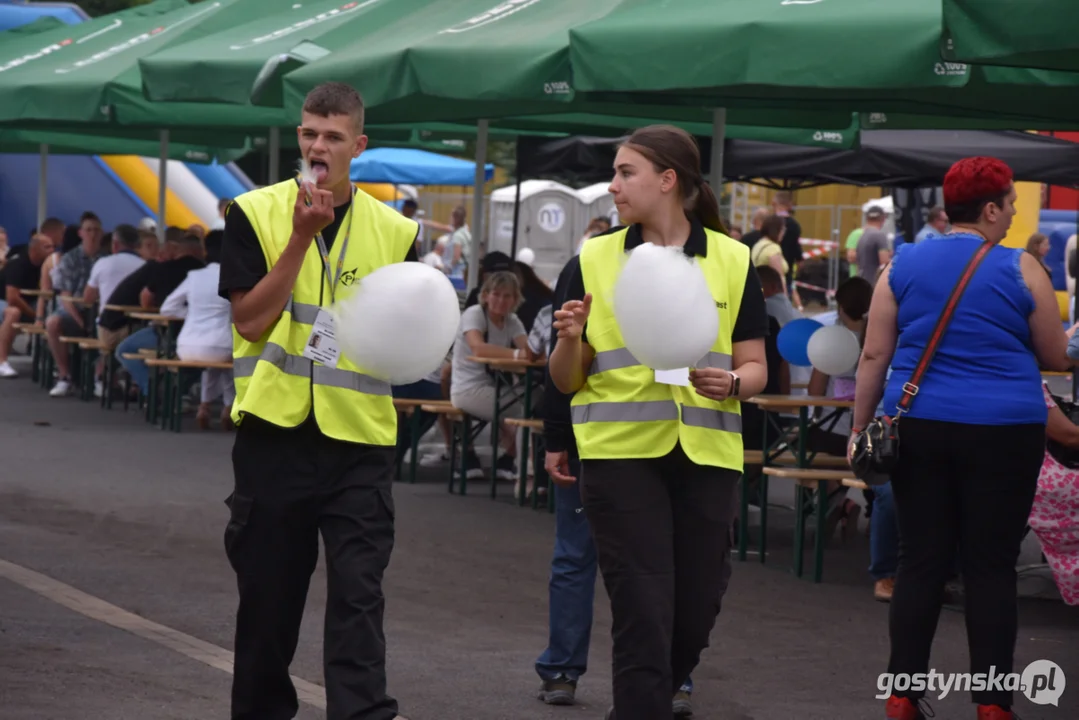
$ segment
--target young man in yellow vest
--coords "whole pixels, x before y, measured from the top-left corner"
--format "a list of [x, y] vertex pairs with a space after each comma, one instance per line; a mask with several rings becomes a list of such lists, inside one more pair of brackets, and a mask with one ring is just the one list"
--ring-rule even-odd
[[394, 542], [394, 509], [391, 486], [397, 428], [390, 386], [369, 376], [338, 351], [327, 309], [347, 289], [381, 266], [417, 258], [414, 244], [419, 225], [353, 187], [349, 177], [350, 163], [367, 147], [360, 94], [347, 85], [328, 83], [313, 90], [305, 100], [298, 136], [302, 156], [318, 180], [314, 183], [291, 179], [238, 196], [226, 212], [219, 293], [232, 302], [236, 396], [232, 414], [238, 432], [233, 453], [235, 488], [228, 501], [231, 514], [225, 533], [226, 552], [238, 578], [239, 593], [231, 719], [258, 720], [295, 717], [299, 702], [289, 675], [321, 532], [326, 549], [327, 599], [324, 644], [324, 667], [328, 720], [392, 720], [399, 709], [386, 690], [382, 579]]

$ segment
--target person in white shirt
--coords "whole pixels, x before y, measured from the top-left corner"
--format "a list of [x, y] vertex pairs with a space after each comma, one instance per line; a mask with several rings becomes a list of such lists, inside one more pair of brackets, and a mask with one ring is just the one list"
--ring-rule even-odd
[[[83, 299], [89, 306], [98, 303], [98, 314], [95, 322], [99, 321], [105, 310], [105, 305], [117, 287], [124, 279], [144, 265], [146, 261], [139, 253], [141, 242], [137, 229], [127, 223], [116, 226], [112, 234], [111, 254], [94, 261], [84, 292]], [[104, 360], [129, 333], [130, 329], [126, 325], [119, 330], [111, 330], [97, 325], [97, 337], [105, 346], [98, 361], [97, 374], [98, 378], [95, 382], [95, 396], [100, 398], [104, 390], [101, 378], [104, 367]]]
[[[177, 339], [177, 356], [184, 361], [207, 362], [232, 362], [233, 355], [231, 304], [219, 296], [220, 259], [223, 231], [211, 231], [204, 241], [207, 264], [205, 268], [190, 271], [180, 285], [165, 299], [160, 311], [163, 315], [186, 318]], [[222, 429], [231, 430], [231, 407], [236, 395], [232, 369], [207, 369], [202, 372], [200, 405], [196, 417], [199, 428], [208, 429], [210, 422], [210, 404], [219, 398], [223, 398], [224, 407], [220, 416]]]

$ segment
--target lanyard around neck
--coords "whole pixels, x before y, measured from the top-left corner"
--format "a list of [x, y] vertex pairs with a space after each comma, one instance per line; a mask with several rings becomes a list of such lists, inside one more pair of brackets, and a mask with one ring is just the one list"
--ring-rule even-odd
[[346, 223], [346, 233], [339, 250], [339, 257], [336, 269], [336, 274], [331, 275], [329, 253], [321, 231], [317, 234], [315, 238], [322, 261], [323, 268], [326, 278], [329, 283], [330, 300], [332, 305], [335, 298], [335, 290], [342, 273], [351, 232], [351, 224], [354, 207], [355, 189], [353, 186], [352, 199], [347, 213], [342, 223]]

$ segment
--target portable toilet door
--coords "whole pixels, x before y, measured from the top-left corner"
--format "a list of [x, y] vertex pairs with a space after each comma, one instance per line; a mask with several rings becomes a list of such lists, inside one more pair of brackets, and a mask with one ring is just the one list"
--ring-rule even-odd
[[[579, 198], [573, 189], [556, 182], [543, 180], [528, 180], [521, 183], [520, 197], [521, 205], [518, 225], [517, 250], [530, 247], [535, 254], [534, 269], [540, 278], [553, 284], [567, 261], [572, 257], [577, 236], [583, 229], [577, 227]], [[494, 191], [491, 196], [490, 227], [492, 232], [489, 249], [510, 254], [512, 249], [514, 207], [517, 189], [515, 184]]]
[[613, 227], [620, 225], [619, 215], [609, 188], [610, 183], [602, 182], [583, 188], [577, 191], [585, 210], [585, 218], [581, 229], [582, 233], [592, 219], [605, 216]]

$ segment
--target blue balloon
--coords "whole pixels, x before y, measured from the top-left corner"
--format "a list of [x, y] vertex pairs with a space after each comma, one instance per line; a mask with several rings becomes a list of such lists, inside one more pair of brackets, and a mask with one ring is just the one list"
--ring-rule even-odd
[[780, 354], [790, 365], [806, 367], [813, 366], [808, 356], [808, 344], [811, 336], [819, 329], [823, 327], [821, 323], [813, 319], [805, 318], [792, 321], [785, 325], [781, 330], [777, 338], [777, 346]]

